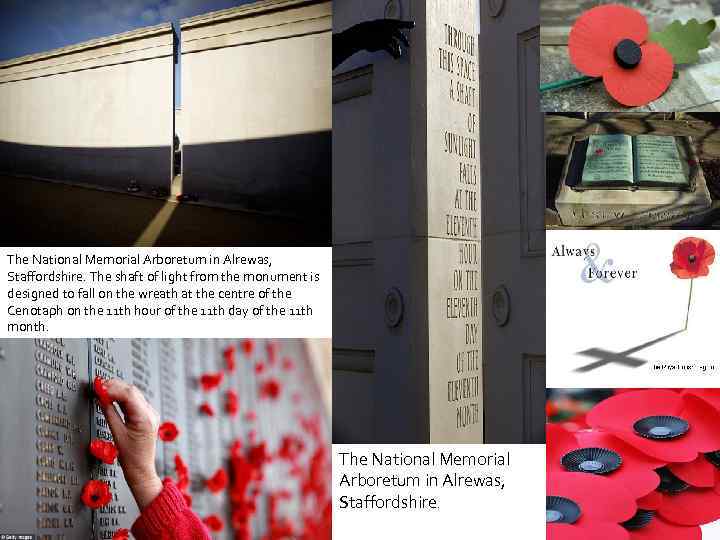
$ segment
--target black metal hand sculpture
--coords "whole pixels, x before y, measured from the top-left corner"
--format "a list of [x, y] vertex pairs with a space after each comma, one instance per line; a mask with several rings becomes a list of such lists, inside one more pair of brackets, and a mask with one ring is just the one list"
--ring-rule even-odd
[[373, 52], [384, 50], [397, 59], [402, 56], [402, 45], [409, 47], [409, 40], [402, 30], [409, 30], [415, 27], [415, 22], [392, 19], [379, 19], [360, 23], [333, 35], [333, 69], [358, 52], [362, 50]]

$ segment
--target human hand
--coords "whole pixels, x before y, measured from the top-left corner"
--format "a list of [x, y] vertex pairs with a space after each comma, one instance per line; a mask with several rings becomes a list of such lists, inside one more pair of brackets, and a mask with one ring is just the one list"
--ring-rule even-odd
[[409, 41], [403, 30], [413, 29], [416, 24], [412, 21], [405, 21], [394, 19], [377, 19], [379, 20], [366, 21], [353, 26], [346, 30], [333, 35], [333, 68], [337, 67], [343, 62], [356, 53], [362, 50], [373, 52], [384, 50], [397, 59], [402, 56], [402, 45], [409, 47]]
[[136, 387], [118, 379], [104, 380], [104, 386], [110, 399], [118, 404], [123, 414], [122, 418], [112, 403], [104, 406], [100, 404], [113, 436], [114, 441], [119, 453], [118, 458], [126, 480], [141, 511], [159, 495], [164, 487], [155, 469], [155, 456], [157, 435], [160, 419], [158, 414]]
[[393, 58], [397, 59], [402, 56], [402, 49], [401, 44], [406, 47], [410, 46], [409, 40], [402, 30], [414, 29], [415, 25], [414, 21], [405, 21], [394, 19], [378, 19], [380, 20], [367, 21], [356, 25], [353, 29], [359, 46], [371, 52], [375, 52], [381, 50], [387, 51]]

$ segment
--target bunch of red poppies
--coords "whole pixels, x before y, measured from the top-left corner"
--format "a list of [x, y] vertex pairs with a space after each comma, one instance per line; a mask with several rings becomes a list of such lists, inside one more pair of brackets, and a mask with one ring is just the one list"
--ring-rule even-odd
[[547, 488], [546, 507], [547, 539], [552, 540], [620, 540], [651, 539], [696, 540], [702, 537], [700, 526], [720, 519], [720, 390], [681, 389], [669, 390], [652, 389], [648, 390], [623, 390], [595, 405], [585, 416], [586, 427], [572, 431], [558, 424], [547, 424]]
[[[304, 538], [308, 540], [325, 540], [331, 538], [331, 504], [329, 491], [331, 468], [329, 450], [320, 416], [304, 416], [298, 412], [299, 433], [288, 433], [283, 435], [276, 449], [270, 450], [267, 441], [260, 440], [255, 429], [248, 432], [246, 445], [240, 439], [234, 440], [229, 449], [229, 459], [194, 488], [199, 489], [201, 484], [210, 494], [217, 495], [227, 492], [231, 507], [231, 524], [236, 540], [252, 539], [251, 520], [257, 513], [261, 497], [266, 497], [267, 517], [266, 533], [262, 540], [285, 540], [293, 538]], [[224, 410], [230, 418], [236, 416], [240, 408], [240, 397], [234, 389], [228, 388], [229, 374], [237, 369], [236, 348], [230, 345], [222, 353], [222, 368], [199, 375], [197, 382], [204, 393], [209, 394], [222, 392], [224, 397]], [[266, 342], [266, 359], [258, 360], [255, 356], [256, 348], [254, 339], [245, 339], [240, 342], [240, 349], [248, 361], [255, 361], [257, 375], [272, 372], [274, 368], [290, 371], [296, 369], [292, 358], [285, 357], [280, 361], [280, 345], [274, 341]], [[99, 480], [90, 480], [83, 489], [82, 500], [89, 508], [100, 509], [113, 499], [109, 483]], [[296, 480], [298, 490], [272, 489], [265, 484], [266, 469], [272, 462], [286, 468], [287, 476]], [[174, 457], [175, 471], [174, 482], [183, 495], [188, 506], [192, 505], [190, 469], [179, 453]], [[258, 381], [258, 397], [274, 402], [284, 398], [283, 388], [279, 380], [271, 376]], [[92, 440], [90, 451], [98, 460], [108, 464], [114, 463], [118, 453], [111, 441]], [[165, 443], [173, 443], [181, 434], [176, 424], [166, 420], [159, 427], [158, 436]], [[282, 505], [295, 496], [299, 496], [301, 523], [295, 523], [283, 514]], [[96, 399], [104, 406], [113, 403], [101, 378], [97, 378], [92, 385]], [[202, 520], [211, 532], [222, 532], [225, 528], [225, 523], [219, 514], [204, 515]], [[209, 417], [215, 416], [215, 408], [206, 400], [200, 406], [200, 413]], [[255, 410], [246, 410], [244, 415], [245, 421], [252, 422], [258, 420]], [[114, 540], [128, 539], [128, 533], [125, 528], [115, 532]], [[297, 406], [301, 400], [300, 392], [291, 393], [292, 402]]]

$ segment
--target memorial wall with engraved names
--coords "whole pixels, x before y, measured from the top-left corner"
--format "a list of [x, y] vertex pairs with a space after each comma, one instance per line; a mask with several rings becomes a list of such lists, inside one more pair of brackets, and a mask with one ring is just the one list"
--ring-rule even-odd
[[[189, 468], [189, 485], [184, 491], [194, 510], [211, 527], [215, 538], [260, 538], [271, 528], [283, 527], [297, 536], [322, 526], [320, 517], [329, 504], [330, 466], [328, 416], [303, 340], [261, 340], [105, 339], [0, 339], [0, 533], [31, 534], [46, 540], [111, 539], [119, 529], [130, 529], [139, 512], [118, 464], [104, 464], [89, 453], [91, 439], [112, 441], [112, 434], [91, 390], [94, 377], [122, 379], [135, 385], [158, 412], [162, 422], [173, 422], [180, 434], [172, 440], [158, 440], [156, 467], [160, 477], [181, 481], [178, 459]], [[82, 489], [89, 480], [107, 481], [113, 498], [108, 505], [92, 511], [81, 500]], [[248, 467], [252, 481], [243, 485], [238, 477], [238, 466]], [[211, 487], [211, 482], [221, 468], [228, 479]], [[215, 381], [208, 387], [204, 375]]]

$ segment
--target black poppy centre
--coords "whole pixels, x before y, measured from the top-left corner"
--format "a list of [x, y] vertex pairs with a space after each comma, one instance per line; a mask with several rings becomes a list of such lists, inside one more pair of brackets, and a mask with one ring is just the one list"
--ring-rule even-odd
[[570, 472], [580, 472], [603, 475], [609, 473], [619, 468], [622, 463], [622, 459], [620, 455], [609, 449], [594, 447], [574, 450], [565, 454], [561, 459], [561, 463], [566, 470]]
[[642, 437], [654, 440], [664, 440], [677, 438], [687, 433], [690, 427], [688, 422], [681, 418], [673, 416], [650, 416], [640, 419], [634, 423], [633, 428], [636, 434]]
[[717, 451], [709, 452], [704, 454], [707, 460], [713, 465], [717, 468], [720, 468], [720, 450], [715, 450]]
[[581, 514], [581, 510], [578, 504], [568, 498], [557, 496], [546, 496], [546, 523], [558, 523], [571, 524], [575, 523]]
[[657, 490], [664, 493], [672, 495], [680, 493], [688, 489], [690, 485], [685, 482], [676, 476], [666, 467], [663, 467], [655, 470], [660, 478], [660, 483]]
[[621, 524], [625, 529], [630, 530], [638, 530], [647, 527], [652, 520], [654, 516], [655, 512], [650, 510], [638, 509], [635, 515], [630, 519], [626, 521]]
[[639, 44], [631, 39], [623, 39], [616, 45], [614, 53], [615, 59], [618, 64], [625, 69], [631, 69], [635, 68], [639, 65], [642, 58], [642, 50]]

